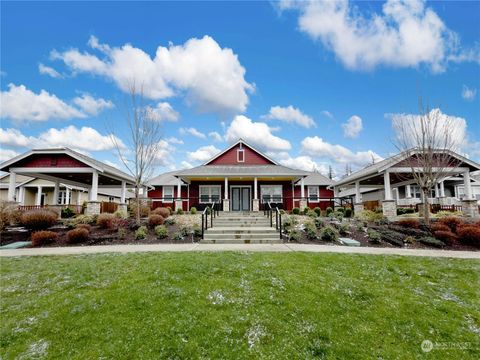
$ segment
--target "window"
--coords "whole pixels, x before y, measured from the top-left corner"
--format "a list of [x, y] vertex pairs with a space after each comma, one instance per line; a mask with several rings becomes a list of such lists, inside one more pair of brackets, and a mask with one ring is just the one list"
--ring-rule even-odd
[[261, 194], [262, 202], [265, 203], [269, 202], [280, 203], [282, 202], [282, 185], [262, 185], [261, 188]]
[[239, 149], [238, 151], [237, 149], [237, 162], [245, 162], [245, 151], [243, 149]]
[[163, 202], [165, 202], [169, 203], [173, 202], [173, 198], [174, 188], [173, 186], [163, 186], [162, 192]]
[[319, 200], [319, 187], [317, 186], [308, 186], [308, 198], [309, 202], [318, 202]]
[[411, 186], [410, 187], [410, 195], [412, 198], [416, 198], [420, 199], [421, 197], [421, 191], [420, 186], [413, 185]]
[[65, 190], [60, 190], [58, 193], [57, 204], [62, 205], [69, 204], [70, 202], [70, 191], [67, 195], [67, 191]]
[[109, 202], [115, 202], [115, 197], [113, 196], [109, 196]]
[[210, 203], [214, 201], [217, 202], [221, 199], [220, 198], [221, 186], [217, 185], [205, 185], [199, 187], [200, 199], [200, 203]]

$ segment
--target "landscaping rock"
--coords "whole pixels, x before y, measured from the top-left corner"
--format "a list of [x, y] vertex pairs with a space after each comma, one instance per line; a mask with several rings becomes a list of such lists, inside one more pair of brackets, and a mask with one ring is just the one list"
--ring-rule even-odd
[[350, 246], [355, 246], [359, 247], [361, 243], [353, 239], [349, 238], [339, 238], [339, 240], [343, 245]]

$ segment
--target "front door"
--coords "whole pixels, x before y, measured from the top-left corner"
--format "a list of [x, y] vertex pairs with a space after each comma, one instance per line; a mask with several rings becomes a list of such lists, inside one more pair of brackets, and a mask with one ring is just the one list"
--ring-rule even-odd
[[250, 196], [250, 187], [246, 187], [232, 186], [231, 188], [232, 210], [233, 211], [250, 211], [250, 205], [251, 201]]

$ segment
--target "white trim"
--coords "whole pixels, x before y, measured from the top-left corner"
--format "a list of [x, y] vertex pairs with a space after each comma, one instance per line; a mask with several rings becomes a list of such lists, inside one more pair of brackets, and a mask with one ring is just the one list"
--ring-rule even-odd
[[[434, 167], [430, 170], [433, 172], [450, 173], [459, 173], [464, 172], [469, 170], [469, 168], [463, 167], [444, 167], [446, 168], [438, 167]], [[389, 174], [390, 173], [408, 173], [412, 172], [412, 170], [416, 172], [422, 172], [423, 168], [421, 167], [392, 167], [388, 169]]]
[[[280, 202], [283, 202], [283, 184], [267, 184], [263, 185], [260, 185], [260, 199], [261, 203], [265, 203], [263, 201], [263, 191], [261, 191], [265, 188], [280, 187], [281, 187], [281, 195]], [[273, 201], [273, 199], [269, 200], [272, 201]]]
[[[237, 162], [241, 163], [245, 163], [245, 150], [243, 149], [238, 149], [237, 152]], [[240, 152], [242, 155], [242, 160], [240, 160]]]
[[252, 150], [268, 160], [274, 165], [279, 165], [278, 163], [259, 151], [246, 142], [242, 139], [239, 139], [239, 140], [226, 149], [214, 156], [203, 164], [203, 165], [207, 165], [211, 162], [227, 152], [232, 149], [239, 144], [240, 144], [244, 145], [248, 147]]
[[[318, 203], [320, 198], [320, 191], [319, 186], [312, 185], [308, 185], [307, 188], [308, 198], [308, 202], [314, 203]], [[317, 200], [313, 200], [309, 197], [311, 196], [310, 191], [311, 188], [316, 188], [317, 190]]]
[[[165, 185], [167, 186], [162, 186], [162, 202], [167, 203], [173, 203], [174, 195], [174, 190], [175, 186], [171, 185]], [[171, 200], [169, 197], [168, 200], [165, 200], [165, 188], [171, 188]]]
[[199, 203], [202, 204], [207, 204], [211, 203], [211, 196], [212, 198], [211, 190], [209, 190], [208, 198], [209, 196], [209, 198], [207, 202], [203, 202], [201, 199], [201, 189], [204, 188], [219, 188], [219, 202], [221, 199], [221, 185], [199, 185]]
[[85, 167], [19, 167], [17, 168], [10, 168], [10, 170], [19, 173], [40, 173], [38, 172], [47, 173], [61, 173], [59, 172], [66, 173], [92, 173], [97, 171], [91, 168]]

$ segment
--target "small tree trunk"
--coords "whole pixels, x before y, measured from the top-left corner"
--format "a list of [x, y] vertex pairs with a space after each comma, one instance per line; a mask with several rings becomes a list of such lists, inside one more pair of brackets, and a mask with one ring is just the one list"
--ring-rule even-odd
[[423, 197], [423, 201], [424, 205], [423, 210], [423, 215], [426, 226], [430, 224], [430, 206], [428, 196], [428, 189], [422, 189]]
[[135, 188], [135, 192], [136, 210], [136, 215], [135, 213], [136, 219], [136, 223], [139, 224], [140, 224], [140, 203], [139, 192], [139, 188], [137, 184]]

